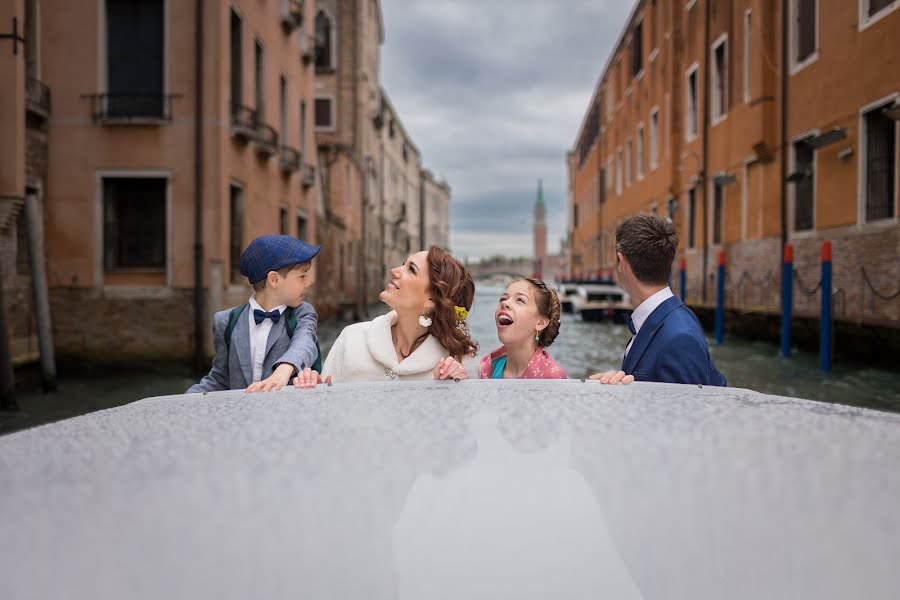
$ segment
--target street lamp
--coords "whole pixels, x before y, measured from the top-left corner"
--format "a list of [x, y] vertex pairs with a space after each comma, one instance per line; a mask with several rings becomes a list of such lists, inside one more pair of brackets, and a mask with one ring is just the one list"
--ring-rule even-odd
[[895, 121], [900, 121], [900, 99], [895, 104], [888, 108], [884, 109], [883, 114], [889, 118]]
[[836, 127], [826, 132], [805, 140], [805, 144], [811, 148], [817, 150], [847, 138], [847, 132], [845, 128], [840, 127]]
[[719, 172], [714, 174], [712, 179], [715, 186], [720, 187], [734, 183], [736, 180], [736, 176], [731, 172]]

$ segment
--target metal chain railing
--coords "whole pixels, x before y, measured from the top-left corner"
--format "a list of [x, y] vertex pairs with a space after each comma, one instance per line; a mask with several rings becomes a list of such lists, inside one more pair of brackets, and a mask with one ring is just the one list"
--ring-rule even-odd
[[804, 285], [803, 280], [801, 276], [797, 270], [793, 271], [794, 284], [797, 289], [801, 292], [807, 296], [812, 296], [818, 294], [821, 289], [822, 282], [821, 278], [813, 289], [807, 289]]
[[863, 280], [874, 296], [885, 301], [890, 301], [896, 299], [900, 294], [900, 288], [892, 294], [882, 294], [875, 288], [868, 275], [864, 267], [860, 267]]

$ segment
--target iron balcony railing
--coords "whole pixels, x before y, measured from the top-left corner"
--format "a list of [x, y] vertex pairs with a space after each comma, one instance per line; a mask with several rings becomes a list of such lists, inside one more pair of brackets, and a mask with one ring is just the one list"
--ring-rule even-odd
[[304, 188], [308, 188], [312, 187], [315, 183], [315, 168], [313, 164], [303, 163], [301, 169], [301, 184]]
[[300, 34], [300, 58], [304, 65], [309, 65], [315, 57], [315, 40], [313, 36], [303, 31]]
[[257, 115], [256, 110], [245, 105], [234, 103], [231, 110], [231, 123], [234, 136], [244, 141], [255, 139], [257, 135]]
[[299, 151], [288, 146], [282, 146], [280, 150], [280, 166], [283, 173], [288, 174], [299, 171], [301, 167], [301, 156]]
[[265, 157], [269, 157], [277, 152], [279, 146], [278, 139], [278, 134], [272, 125], [262, 123], [257, 123], [256, 133], [257, 132], [255, 141], [258, 154]]
[[169, 122], [172, 118], [172, 99], [179, 95], [107, 93], [89, 95], [93, 102], [93, 118], [95, 122], [118, 123], [136, 123], [141, 124], [159, 122]]
[[41, 116], [46, 117], [50, 114], [51, 108], [51, 97], [49, 87], [42, 82], [33, 78], [29, 78], [26, 82], [26, 109]]
[[282, 0], [282, 25], [286, 32], [290, 32], [297, 28], [302, 26], [303, 20], [303, 12], [304, 4], [303, 0]]

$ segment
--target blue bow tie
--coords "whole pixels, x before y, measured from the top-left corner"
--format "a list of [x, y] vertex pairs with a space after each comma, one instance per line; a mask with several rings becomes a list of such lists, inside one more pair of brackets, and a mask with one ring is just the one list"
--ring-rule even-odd
[[280, 320], [281, 314], [277, 309], [268, 312], [258, 309], [254, 309], [253, 313], [255, 322], [258, 325], [262, 323], [267, 318], [271, 319], [275, 324]]
[[631, 332], [632, 336], [636, 335], [636, 331], [632, 318], [631, 314], [626, 314], [625, 317], [625, 322], [627, 325], [630, 332]]

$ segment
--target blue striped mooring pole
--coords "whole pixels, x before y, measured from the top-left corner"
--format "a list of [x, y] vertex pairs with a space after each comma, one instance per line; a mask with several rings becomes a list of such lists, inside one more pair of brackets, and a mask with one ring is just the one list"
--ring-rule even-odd
[[717, 303], [715, 317], [715, 339], [716, 345], [721, 345], [724, 337], [725, 287], [725, 252], [720, 250], [718, 256], [717, 296]]
[[824, 241], [822, 246], [821, 297], [820, 340], [820, 368], [823, 373], [829, 373], [832, 367], [833, 347], [833, 340], [832, 336], [833, 326], [832, 297], [832, 250], [830, 241]]
[[792, 315], [793, 261], [793, 250], [791, 244], [785, 244], [784, 251], [784, 257], [782, 273], [782, 307], [781, 348], [780, 353], [782, 357], [790, 357]]
[[680, 257], [680, 293], [682, 302], [686, 302], [686, 261], [684, 257]]

